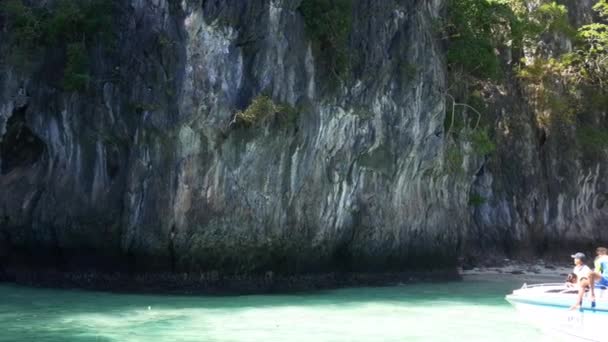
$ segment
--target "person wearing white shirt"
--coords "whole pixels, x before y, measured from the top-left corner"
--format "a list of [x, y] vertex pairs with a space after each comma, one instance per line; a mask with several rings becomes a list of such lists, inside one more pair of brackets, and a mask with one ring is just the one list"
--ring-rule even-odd
[[579, 283], [584, 279], [588, 279], [591, 272], [591, 270], [585, 263], [585, 258], [586, 258], [584, 254], [580, 252], [570, 256], [574, 259], [574, 262], [575, 265], [573, 269], [573, 274], [574, 272], [577, 276]]
[[[585, 263], [586, 256], [582, 253], [578, 252], [570, 256], [574, 259], [574, 265], [573, 272], [577, 276], [579, 288], [579, 295], [577, 301], [570, 309], [571, 310], [577, 309], [581, 306], [582, 302], [582, 298], [586, 288], [591, 287], [589, 278], [592, 271]], [[595, 298], [593, 288], [591, 288], [591, 294], [592, 298]]]

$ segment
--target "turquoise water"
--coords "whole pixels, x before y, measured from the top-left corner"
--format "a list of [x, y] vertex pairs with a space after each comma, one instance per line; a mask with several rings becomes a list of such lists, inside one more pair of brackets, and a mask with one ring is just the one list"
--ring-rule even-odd
[[0, 284], [0, 341], [263, 341], [517, 341], [527, 341], [541, 337], [540, 332], [522, 322], [515, 311], [504, 300], [504, 294], [521, 285], [521, 280], [506, 278], [495, 280], [473, 280], [449, 283], [417, 284], [383, 288], [362, 288], [325, 291], [307, 294], [287, 295], [224, 297], [132, 295], [26, 288]]

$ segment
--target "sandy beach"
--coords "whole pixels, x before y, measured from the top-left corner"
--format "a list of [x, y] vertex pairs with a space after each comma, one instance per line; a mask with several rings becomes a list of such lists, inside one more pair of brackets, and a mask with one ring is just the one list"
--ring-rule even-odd
[[572, 267], [564, 264], [546, 264], [542, 261], [535, 263], [524, 263], [508, 260], [504, 265], [500, 266], [476, 267], [460, 271], [461, 276], [466, 280], [488, 279], [499, 281], [507, 277], [511, 279], [515, 278], [521, 280], [522, 284], [525, 283], [532, 284], [536, 283], [559, 282], [565, 281], [568, 274], [572, 271]]

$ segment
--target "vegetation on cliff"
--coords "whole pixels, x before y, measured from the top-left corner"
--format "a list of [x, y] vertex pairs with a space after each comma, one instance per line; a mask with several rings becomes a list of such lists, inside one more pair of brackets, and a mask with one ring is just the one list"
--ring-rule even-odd
[[[447, 40], [447, 59], [450, 72], [450, 86], [447, 92], [450, 105], [446, 114], [446, 131], [455, 139], [466, 139], [466, 135], [460, 134], [461, 130], [479, 126], [479, 119], [490, 99], [477, 96], [490, 87], [505, 87], [516, 75], [529, 94], [530, 103], [536, 112], [539, 125], [546, 128], [577, 129], [577, 138], [586, 150], [598, 151], [608, 146], [608, 140], [604, 139], [605, 129], [597, 125], [599, 119], [595, 113], [602, 110], [607, 104], [606, 81], [608, 77], [608, 31], [606, 23], [608, 16], [608, 1], [600, 0], [593, 8], [598, 12], [597, 21], [577, 28], [572, 26], [565, 6], [554, 1], [542, 1], [534, 7], [524, 0], [449, 0], [446, 19], [442, 24], [442, 37]], [[487, 127], [482, 124], [481, 129], [489, 129], [485, 137], [492, 139], [491, 122]], [[470, 125], [458, 124], [460, 120]], [[570, 43], [559, 45], [560, 41]]]
[[539, 118], [539, 125], [547, 129], [565, 132], [575, 128], [577, 141], [581, 145], [584, 159], [589, 160], [608, 147], [608, 130], [601, 114], [608, 108], [608, 88], [606, 83], [608, 79], [608, 26], [606, 22], [608, 15], [608, 6], [606, 0], [601, 0], [594, 7], [598, 14], [599, 21], [578, 27], [571, 39], [573, 48], [555, 56], [548, 57], [538, 56], [532, 62], [520, 66], [518, 74], [527, 87], [534, 105], [541, 114]]
[[267, 120], [276, 119], [286, 124], [294, 124], [297, 119], [298, 114], [298, 110], [290, 105], [285, 103], [277, 103], [268, 96], [266, 95], [258, 95], [252, 99], [250, 104], [245, 109], [237, 111], [233, 120], [234, 123], [246, 127], [250, 127], [265, 121]]
[[348, 37], [351, 29], [352, 21], [352, 0], [303, 0], [299, 8], [305, 22], [307, 34], [313, 42], [318, 55], [320, 56], [324, 66], [331, 75], [332, 81], [337, 81], [345, 76], [349, 69], [348, 42]]
[[112, 2], [103, 0], [90, 0], [82, 1], [62, 0], [52, 3], [52, 5], [34, 6], [21, 0], [5, 0], [0, 5], [0, 14], [5, 20], [5, 24], [10, 33], [8, 42], [3, 46], [7, 50], [3, 55], [8, 56], [8, 62], [22, 69], [27, 69], [35, 68], [38, 63], [49, 56], [60, 56], [63, 77], [60, 86], [67, 91], [82, 91], [86, 89], [91, 78], [89, 68], [91, 50], [95, 42], [99, 39], [108, 40], [112, 34]]

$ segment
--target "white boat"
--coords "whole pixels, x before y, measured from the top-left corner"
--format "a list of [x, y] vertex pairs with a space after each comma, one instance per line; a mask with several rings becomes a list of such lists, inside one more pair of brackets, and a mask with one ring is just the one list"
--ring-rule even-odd
[[596, 298], [594, 306], [591, 300], [589, 292], [585, 294], [581, 308], [576, 310], [568, 310], [577, 301], [578, 288], [568, 287], [561, 283], [559, 284], [549, 284], [523, 285], [521, 289], [514, 290], [512, 294], [506, 296], [506, 300], [515, 307], [524, 319], [549, 334], [564, 337], [568, 340], [608, 342], [608, 288], [600, 286], [596, 287], [595, 294]]

